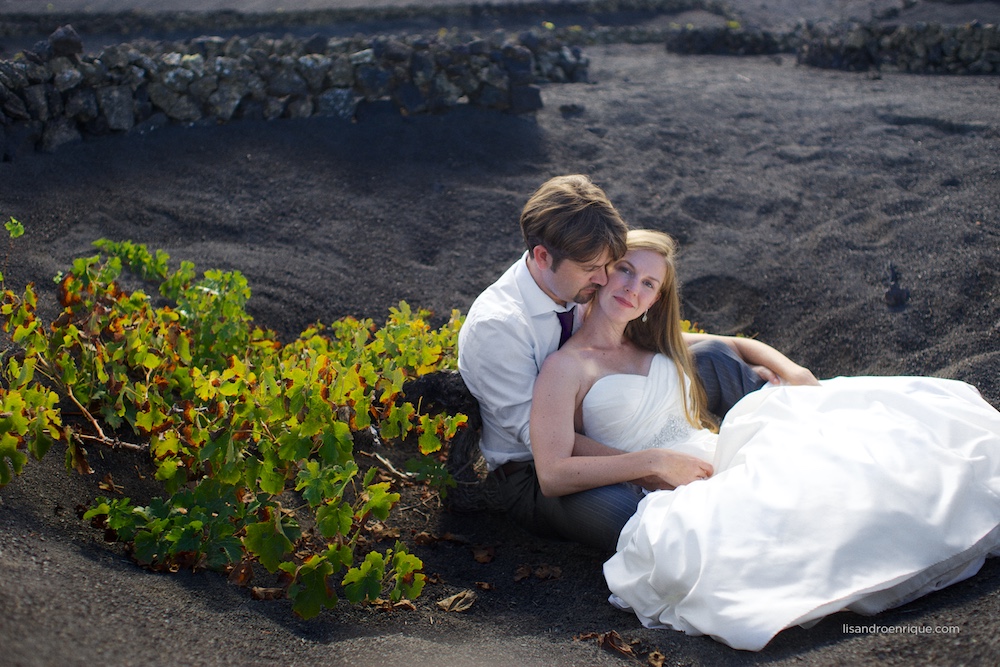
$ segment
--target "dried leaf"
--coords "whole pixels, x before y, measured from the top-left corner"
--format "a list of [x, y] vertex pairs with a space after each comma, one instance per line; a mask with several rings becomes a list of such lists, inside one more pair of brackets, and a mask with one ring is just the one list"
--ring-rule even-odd
[[398, 528], [392, 528], [379, 521], [370, 521], [367, 527], [377, 541], [380, 541], [386, 539], [398, 539], [400, 535], [400, 532]]
[[259, 600], [274, 600], [283, 598], [285, 595], [285, 590], [282, 588], [254, 587], [251, 590], [252, 598]]
[[637, 657], [632, 648], [616, 631], [613, 630], [605, 633], [590, 632], [579, 635], [574, 639], [582, 641], [596, 639], [600, 647], [606, 650], [614, 651], [626, 656], [633, 657]]
[[532, 569], [530, 565], [526, 564], [522, 564], [515, 569], [514, 581], [517, 582], [530, 578], [532, 574]]
[[124, 487], [115, 484], [111, 473], [108, 473], [104, 476], [103, 481], [99, 482], [98, 486], [101, 490], [112, 493], [122, 494], [124, 491]]
[[447, 532], [441, 537], [442, 540], [454, 543], [461, 544], [469, 544], [470, 542], [469, 538], [464, 535]]
[[600, 635], [599, 641], [599, 645], [606, 650], [614, 651], [626, 656], [635, 657], [635, 654], [631, 646], [623, 640], [623, 639], [615, 630]]
[[462, 591], [437, 602], [437, 606], [444, 611], [451, 612], [463, 612], [469, 609], [473, 605], [477, 598], [476, 593], [468, 588]]
[[422, 546], [427, 546], [435, 543], [442, 539], [426, 531], [422, 531], [413, 537], [415, 544]]
[[657, 651], [653, 651], [648, 654], [647, 658], [647, 662], [650, 667], [663, 667], [666, 659], [665, 655]]
[[476, 581], [475, 586], [480, 590], [487, 591], [491, 591], [495, 590], [495, 584], [488, 582]]
[[399, 609], [407, 611], [416, 611], [416, 607], [414, 603], [407, 599], [402, 599], [393, 605], [394, 609]]
[[561, 569], [557, 566], [552, 566], [547, 564], [543, 564], [535, 568], [533, 573], [536, 578], [544, 581], [547, 580], [560, 579], [562, 574]]
[[242, 561], [233, 568], [228, 577], [229, 582], [238, 586], [243, 587], [247, 585], [251, 581], [253, 574], [251, 564], [247, 561]]
[[387, 612], [392, 611], [392, 604], [390, 600], [388, 600], [378, 597], [369, 601], [369, 605], [383, 612]]
[[492, 562], [495, 557], [495, 547], [486, 545], [478, 545], [472, 547], [473, 558], [476, 562], [484, 564]]
[[73, 438], [67, 438], [67, 444], [66, 457], [67, 467], [71, 467], [82, 475], [92, 474], [94, 472], [87, 461], [87, 451]]

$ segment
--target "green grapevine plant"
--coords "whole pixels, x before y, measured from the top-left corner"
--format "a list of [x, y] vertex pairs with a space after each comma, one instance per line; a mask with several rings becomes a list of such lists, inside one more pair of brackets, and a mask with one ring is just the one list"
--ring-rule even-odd
[[[390, 441], [416, 440], [422, 457], [407, 464], [444, 494], [451, 480], [440, 461], [442, 449], [466, 422], [465, 415], [426, 415], [402, 396], [404, 382], [419, 375], [455, 367], [457, 334], [462, 321], [457, 311], [437, 330], [427, 325], [428, 311], [412, 311], [405, 302], [392, 309], [384, 327], [351, 318], [309, 328], [290, 344], [281, 344], [273, 333], [254, 326], [245, 308], [251, 292], [241, 273], [209, 270], [199, 279], [188, 261], [171, 271], [165, 252], [151, 253], [141, 244], [103, 240], [94, 243], [101, 253], [76, 260], [68, 274], [57, 277], [60, 314], [47, 328], [36, 317], [37, 297], [31, 284], [19, 295], [3, 286], [0, 323], [15, 347], [4, 353], [0, 382], [0, 487], [22, 471], [29, 454], [39, 460], [56, 441], [65, 445], [67, 467], [88, 473], [87, 444], [147, 448], [166, 494], [140, 507], [127, 498], [97, 497], [84, 516], [127, 545], [135, 561], [154, 570], [204, 568], [229, 572], [231, 577], [245, 582], [257, 564], [277, 577], [296, 614], [309, 619], [344, 597], [350, 602], [413, 599], [426, 583], [421, 561], [398, 542], [384, 553], [370, 549], [370, 522], [385, 520], [400, 498], [376, 467], [362, 468], [355, 456], [355, 440], [362, 436]], [[158, 296], [120, 288], [125, 271], [156, 289]], [[65, 426], [60, 405], [83, 417]], [[12, 219], [7, 228], [13, 240], [21, 225]]]

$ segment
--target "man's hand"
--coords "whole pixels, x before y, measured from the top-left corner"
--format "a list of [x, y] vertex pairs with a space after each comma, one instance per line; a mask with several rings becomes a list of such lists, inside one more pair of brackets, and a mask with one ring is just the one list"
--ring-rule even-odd
[[783, 375], [779, 376], [776, 372], [765, 366], [760, 365], [752, 366], [752, 369], [764, 380], [769, 384], [808, 385], [819, 385], [819, 381], [815, 377], [812, 372], [806, 368], [793, 363], [783, 371]]
[[792, 361], [782, 353], [759, 340], [738, 336], [720, 336], [708, 334], [698, 334], [686, 333], [682, 335], [688, 346], [703, 340], [716, 340], [725, 343], [763, 379], [770, 384], [807, 385], [819, 385], [818, 379], [808, 369]]

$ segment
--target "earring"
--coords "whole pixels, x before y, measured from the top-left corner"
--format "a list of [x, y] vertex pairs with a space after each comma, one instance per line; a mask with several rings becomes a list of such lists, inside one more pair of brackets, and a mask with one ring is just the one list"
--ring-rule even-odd
[[649, 310], [645, 311], [641, 319], [641, 320], [643, 323], [647, 322], [648, 318], [648, 311]]

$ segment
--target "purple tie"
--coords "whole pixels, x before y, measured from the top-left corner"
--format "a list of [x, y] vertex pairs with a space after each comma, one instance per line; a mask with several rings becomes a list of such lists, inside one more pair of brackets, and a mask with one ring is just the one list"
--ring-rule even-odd
[[559, 319], [561, 327], [561, 332], [559, 342], [560, 349], [572, 334], [575, 307], [565, 311], [556, 313]]

